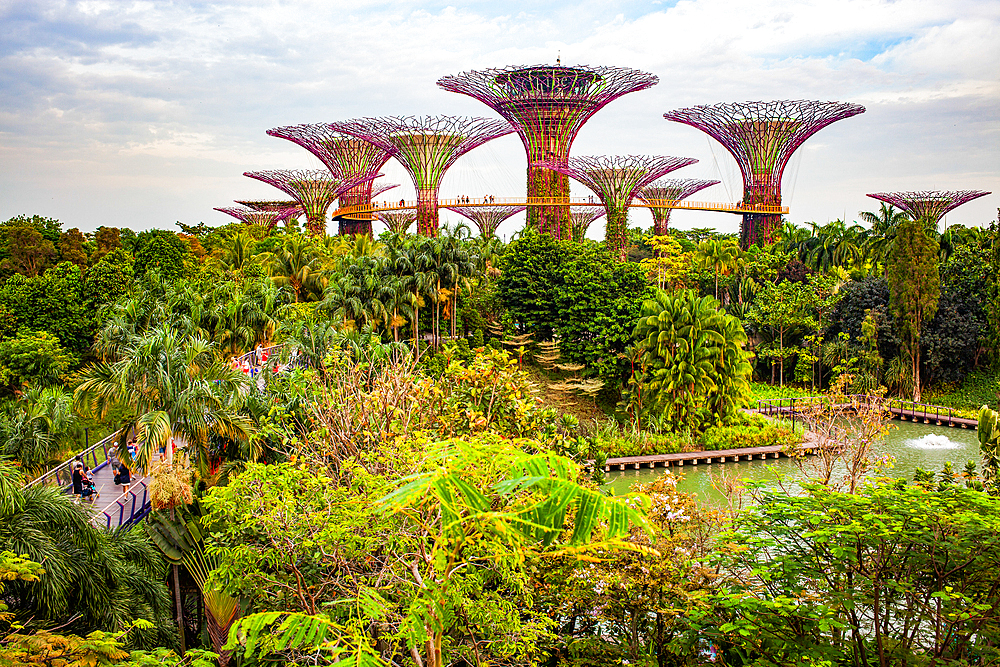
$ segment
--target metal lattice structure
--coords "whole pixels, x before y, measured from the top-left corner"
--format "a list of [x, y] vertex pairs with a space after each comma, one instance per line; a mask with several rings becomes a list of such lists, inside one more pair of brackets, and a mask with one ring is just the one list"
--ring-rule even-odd
[[[703, 189], [721, 183], [717, 180], [687, 179], [669, 179], [654, 182], [640, 190], [638, 194], [639, 198], [647, 202], [680, 201]], [[654, 235], [666, 235], [669, 227], [669, 218], [673, 209], [668, 207], [650, 205], [650, 209], [653, 219]]]
[[[810, 101], [772, 101], [703, 105], [664, 113], [664, 118], [696, 127], [720, 142], [735, 158], [742, 172], [744, 188], [743, 204], [781, 206], [781, 176], [792, 154], [807, 139], [819, 130], [834, 122], [865, 112], [864, 106], [849, 103]], [[774, 231], [781, 226], [781, 215], [745, 213], [741, 227], [741, 247], [772, 242]]]
[[296, 219], [302, 216], [304, 212], [298, 201], [294, 200], [236, 200], [236, 203], [258, 211], [275, 211], [279, 213], [278, 222], [282, 222], [292, 219]]
[[[285, 139], [293, 142], [309, 151], [320, 160], [335, 177], [346, 179], [368, 176], [375, 177], [390, 158], [389, 153], [378, 146], [358, 138], [335, 131], [326, 123], [315, 123], [274, 128], [267, 131], [268, 135]], [[373, 191], [372, 181], [368, 180], [347, 191], [339, 198], [341, 206], [369, 205], [378, 192]], [[340, 219], [339, 234], [371, 233], [371, 219]]]
[[460, 206], [446, 206], [447, 209], [454, 211], [471, 220], [476, 224], [482, 236], [486, 239], [493, 238], [497, 229], [501, 223], [516, 214], [524, 211], [527, 207], [523, 205], [495, 205], [491, 206], [478, 206], [474, 207]]
[[[387, 191], [399, 186], [399, 184], [370, 182], [351, 190], [341, 196], [340, 203], [341, 207], [358, 205], [362, 203], [370, 203], [371, 199]], [[353, 235], [362, 234], [373, 236], [372, 221], [375, 219], [371, 213], [360, 213], [349, 216], [336, 218], [339, 224], [339, 235]], [[369, 191], [365, 196], [369, 202], [359, 202], [355, 193], [362, 187], [370, 187]]]
[[990, 192], [975, 190], [963, 191], [920, 191], [881, 193], [871, 193], [866, 196], [891, 204], [904, 211], [915, 220], [925, 218], [933, 221], [936, 228], [941, 218], [953, 209], [974, 199], [991, 194]]
[[244, 172], [245, 176], [267, 183], [281, 190], [298, 202], [306, 216], [306, 229], [310, 235], [324, 235], [326, 230], [326, 214], [329, 208], [345, 192], [377, 177], [378, 174], [345, 179], [338, 178], [329, 172], [322, 170], [268, 170], [270, 171]]
[[588, 206], [572, 206], [570, 209], [570, 220], [572, 227], [572, 240], [578, 242], [582, 242], [591, 224], [598, 219], [606, 214], [604, 207]]
[[[606, 230], [606, 243], [612, 256], [624, 262], [627, 250], [628, 207], [642, 188], [669, 172], [699, 162], [693, 158], [662, 156], [582, 156], [570, 158], [567, 165], [552, 160], [536, 164], [565, 174], [584, 184], [598, 195], [607, 215]], [[556, 229], [556, 235], [561, 238], [564, 230]], [[572, 227], [568, 231], [567, 237], [572, 235]]]
[[415, 210], [404, 210], [402, 211], [381, 211], [374, 213], [375, 218], [385, 224], [391, 232], [399, 234], [405, 234], [416, 219], [417, 215]]
[[230, 215], [246, 225], [251, 226], [257, 225], [269, 229], [275, 227], [277, 223], [283, 219], [281, 216], [282, 212], [278, 210], [263, 210], [251, 208], [237, 207], [216, 207], [214, 210]]
[[[628, 68], [593, 66], [564, 66], [558, 65], [517, 66], [464, 72], [457, 75], [443, 77], [436, 83], [443, 89], [473, 97], [490, 107], [514, 126], [524, 145], [527, 156], [527, 197], [565, 198], [569, 196], [569, 179], [561, 172], [536, 165], [542, 162], [553, 162], [563, 166], [567, 164], [572, 143], [585, 122], [608, 103], [626, 94], [649, 88], [659, 82], [655, 75]], [[568, 235], [571, 228], [569, 206], [539, 206], [529, 206], [527, 223], [529, 227], [554, 234], [561, 230]]]
[[469, 151], [493, 139], [513, 132], [514, 128], [505, 121], [487, 118], [442, 116], [361, 118], [330, 124], [333, 130], [370, 142], [396, 159], [410, 174], [417, 192], [417, 218], [419, 235], [436, 236], [438, 232], [438, 194], [441, 181], [448, 168], [460, 157]]

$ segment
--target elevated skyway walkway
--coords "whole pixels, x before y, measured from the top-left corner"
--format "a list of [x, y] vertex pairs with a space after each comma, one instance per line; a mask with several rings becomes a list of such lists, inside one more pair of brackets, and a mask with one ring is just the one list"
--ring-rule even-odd
[[[567, 198], [547, 197], [500, 197], [486, 196], [439, 199], [438, 206], [444, 208], [452, 206], [479, 207], [502, 205], [537, 206], [604, 206], [597, 197], [571, 197]], [[751, 213], [777, 215], [787, 214], [790, 209], [786, 206], [745, 205], [741, 203], [728, 203], [664, 199], [645, 199], [635, 198], [629, 206], [633, 208], [663, 208], [723, 212], [737, 214]], [[370, 204], [342, 207], [331, 214], [333, 219], [370, 219], [372, 213], [417, 209], [417, 200], [400, 200], [396, 202], [378, 201]]]

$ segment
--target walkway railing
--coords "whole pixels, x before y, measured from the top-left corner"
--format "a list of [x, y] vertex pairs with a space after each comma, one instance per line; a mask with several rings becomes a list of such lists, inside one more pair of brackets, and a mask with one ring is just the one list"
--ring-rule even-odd
[[[110, 453], [113, 443], [119, 432], [115, 431], [79, 454], [84, 464], [93, 471], [98, 471], [110, 464]], [[51, 484], [63, 487], [68, 487], [72, 485], [72, 467], [77, 461], [76, 455], [25, 485], [30, 487], [41, 484]]]
[[129, 525], [144, 518], [152, 510], [151, 499], [148, 487], [148, 477], [137, 483], [126, 493], [95, 517], [95, 524], [109, 528], [114, 528]]
[[896, 416], [913, 420], [922, 419], [925, 423], [933, 420], [938, 423], [945, 422], [949, 425], [958, 424], [964, 426], [976, 426], [976, 420], [955, 416], [953, 408], [893, 398], [863, 394], [852, 394], [844, 396], [845, 402], [834, 403], [829, 396], [788, 397], [784, 398], [758, 400], [756, 412], [770, 416], [790, 416], [794, 423], [795, 416], [820, 407], [834, 407], [842, 409], [857, 409], [861, 406], [876, 406]]

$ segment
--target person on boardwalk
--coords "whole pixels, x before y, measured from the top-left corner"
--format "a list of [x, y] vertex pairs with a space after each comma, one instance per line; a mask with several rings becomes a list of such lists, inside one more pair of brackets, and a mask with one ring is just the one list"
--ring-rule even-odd
[[128, 467], [123, 461], [118, 468], [118, 482], [122, 487], [122, 493], [123, 495], [128, 493], [131, 482], [131, 475]]

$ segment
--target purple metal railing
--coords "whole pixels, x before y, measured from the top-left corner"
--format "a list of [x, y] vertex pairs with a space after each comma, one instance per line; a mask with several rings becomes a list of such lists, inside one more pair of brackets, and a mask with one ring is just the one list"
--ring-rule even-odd
[[[118, 434], [118, 430], [78, 454], [84, 463], [93, 471], [98, 471], [109, 465], [110, 455], [109, 445], [111, 445]], [[37, 478], [27, 483], [26, 486], [33, 486], [41, 484], [51, 484], [69, 488], [72, 484], [72, 467], [76, 460], [76, 455], [66, 461]]]

